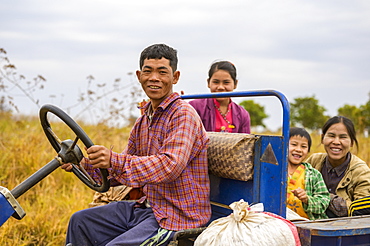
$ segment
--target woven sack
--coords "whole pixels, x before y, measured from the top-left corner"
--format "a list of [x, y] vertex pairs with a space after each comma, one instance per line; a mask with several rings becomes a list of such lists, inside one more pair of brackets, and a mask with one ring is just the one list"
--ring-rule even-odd
[[255, 141], [258, 137], [252, 134], [233, 133], [215, 132], [207, 132], [208, 136], [210, 140], [208, 150], [207, 149], [209, 171], [216, 176], [226, 178], [244, 181], [252, 180], [253, 176], [254, 146]]

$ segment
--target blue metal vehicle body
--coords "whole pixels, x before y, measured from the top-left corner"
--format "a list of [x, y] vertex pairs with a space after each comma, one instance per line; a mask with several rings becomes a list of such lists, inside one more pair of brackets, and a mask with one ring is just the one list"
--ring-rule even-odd
[[0, 226], [7, 221], [9, 217], [13, 216], [18, 219], [20, 219], [24, 217], [25, 216], [25, 212], [9, 190], [4, 187], [0, 187]]
[[364, 216], [346, 217], [313, 221], [301, 222], [294, 222], [297, 227], [302, 245], [317, 245], [317, 246], [321, 245], [332, 246], [330, 245], [341, 246], [354, 245], [361, 246], [370, 245], [370, 215]]
[[[217, 203], [228, 205], [243, 198], [246, 201], [251, 204], [260, 202], [264, 203], [265, 209], [269, 211], [285, 217], [286, 209], [286, 184], [287, 178], [286, 174], [287, 166], [287, 149], [289, 138], [289, 104], [287, 99], [282, 93], [272, 90], [263, 90], [259, 91], [248, 91], [220, 93], [213, 93], [193, 95], [182, 95], [183, 99], [211, 98], [222, 97], [258, 97], [270, 96], [276, 97], [281, 101], [283, 117], [282, 128], [282, 136], [260, 136], [255, 144], [254, 170], [253, 179], [247, 182], [242, 181], [222, 178], [211, 175], [211, 201]], [[213, 206], [213, 217], [215, 218], [228, 215], [231, 212], [222, 207]], [[217, 183], [219, 185], [212, 185], [213, 184]]]

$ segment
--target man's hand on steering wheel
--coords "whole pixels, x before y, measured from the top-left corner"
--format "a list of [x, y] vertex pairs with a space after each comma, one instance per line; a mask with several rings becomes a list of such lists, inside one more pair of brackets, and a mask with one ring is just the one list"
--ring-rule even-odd
[[99, 145], [94, 145], [87, 149], [87, 151], [89, 162], [93, 167], [94, 168], [98, 168], [107, 169], [111, 167], [110, 161], [111, 157], [111, 150], [103, 146]]
[[[111, 167], [110, 160], [111, 152], [112, 151], [107, 148], [103, 146], [99, 145], [94, 145], [89, 148], [86, 151], [88, 155], [88, 158], [83, 158], [80, 163], [85, 169], [88, 162], [94, 168], [101, 168], [106, 169], [110, 167]], [[69, 163], [61, 164], [61, 168], [68, 172], [72, 171], [73, 166]]]

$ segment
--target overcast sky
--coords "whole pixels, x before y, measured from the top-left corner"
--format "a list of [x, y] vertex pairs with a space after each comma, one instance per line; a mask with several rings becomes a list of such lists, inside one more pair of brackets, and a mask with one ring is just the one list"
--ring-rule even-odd
[[[239, 83], [237, 90], [273, 89], [281, 92], [291, 101], [298, 97], [315, 96], [330, 116], [336, 115], [338, 108], [346, 104], [359, 106], [369, 101], [370, 83], [370, 0], [346, 0], [312, 1], [290, 0], [283, 1], [217, 0], [181, 0], [133, 1], [111, 0], [98, 1], [68, 0], [59, 1], [35, 0], [33, 1], [1, 1], [0, 10], [0, 47], [6, 50], [11, 62], [17, 66], [18, 72], [30, 79], [39, 74], [48, 79], [40, 104], [53, 103], [63, 108], [69, 106], [67, 101], [75, 101], [79, 91], [86, 87], [86, 77], [92, 74], [97, 82], [111, 82], [116, 78], [121, 78], [129, 84], [138, 83], [126, 74], [138, 70], [138, 58], [142, 49], [154, 43], [165, 43], [177, 49], [179, 58], [180, 80], [174, 91], [184, 90], [186, 94], [203, 93], [209, 92], [206, 83], [208, 68], [213, 61], [222, 59], [231, 61], [237, 66]], [[251, 98], [265, 107], [265, 111], [270, 116], [265, 122], [269, 128], [275, 129], [281, 125], [281, 113], [279, 100], [272, 98]], [[16, 98], [21, 112], [28, 113], [38, 110], [24, 98]], [[64, 94], [63, 102], [49, 98], [50, 94]]]

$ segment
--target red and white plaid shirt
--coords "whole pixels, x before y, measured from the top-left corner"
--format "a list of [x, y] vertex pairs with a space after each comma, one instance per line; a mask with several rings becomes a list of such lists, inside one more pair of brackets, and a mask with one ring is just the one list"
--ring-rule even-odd
[[110, 174], [109, 178], [131, 187], [142, 187], [157, 220], [162, 228], [175, 231], [203, 226], [209, 221], [211, 214], [209, 194], [210, 190], [209, 185], [207, 154], [208, 138], [200, 118], [191, 105], [181, 99], [177, 93], [173, 93], [161, 103], [150, 121], [147, 113], [150, 103], [144, 106], [144, 113], [136, 122], [130, 134], [127, 147], [121, 154], [112, 152]]

